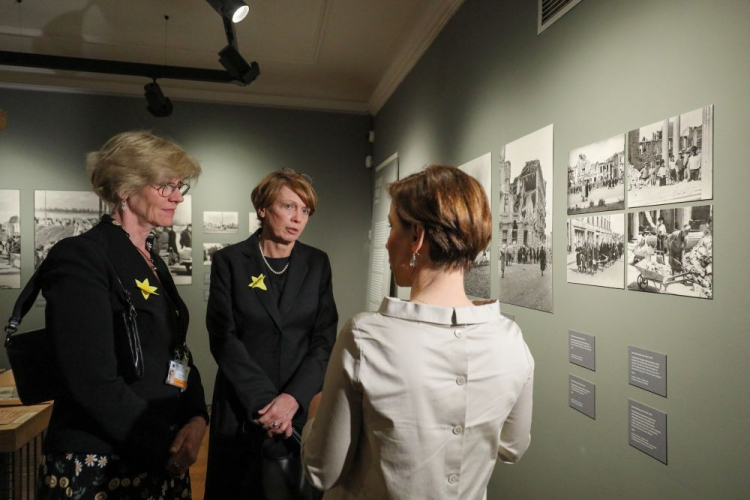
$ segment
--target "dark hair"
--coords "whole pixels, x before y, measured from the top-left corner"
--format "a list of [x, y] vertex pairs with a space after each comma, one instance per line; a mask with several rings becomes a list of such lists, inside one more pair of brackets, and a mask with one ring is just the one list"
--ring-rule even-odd
[[400, 222], [408, 228], [417, 225], [423, 226], [430, 250], [429, 255], [433, 263], [468, 270], [479, 253], [486, 249], [490, 242], [492, 229], [492, 217], [486, 193], [478, 181], [457, 168], [448, 166], [433, 165], [421, 172], [413, 174], [390, 185], [388, 189]]

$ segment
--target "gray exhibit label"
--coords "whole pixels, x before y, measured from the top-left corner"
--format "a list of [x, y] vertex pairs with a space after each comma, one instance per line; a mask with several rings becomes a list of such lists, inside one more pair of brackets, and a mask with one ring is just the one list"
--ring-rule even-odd
[[583, 367], [592, 371], [596, 371], [596, 340], [594, 336], [570, 330], [569, 331], [569, 362]]
[[206, 285], [210, 285], [211, 272], [207, 272], [205, 273], [204, 274], [204, 284]]
[[629, 357], [629, 384], [649, 391], [667, 398], [667, 355], [631, 346], [628, 347]]
[[573, 375], [569, 375], [569, 406], [574, 409], [593, 419], [596, 419], [596, 388], [594, 384]]
[[628, 441], [630, 445], [665, 464], [667, 464], [667, 414], [629, 399], [628, 417], [629, 435]]
[[515, 317], [514, 315], [509, 313], [501, 312], [502, 315], [508, 319], [512, 321], [515, 321]]

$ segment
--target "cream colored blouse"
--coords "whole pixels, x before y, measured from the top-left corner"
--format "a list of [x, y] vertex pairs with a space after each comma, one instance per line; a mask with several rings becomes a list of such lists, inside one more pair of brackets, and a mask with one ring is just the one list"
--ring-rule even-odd
[[327, 368], [321, 404], [316, 418], [308, 422], [303, 431], [302, 453], [308, 476], [316, 487], [326, 490], [325, 499], [486, 499], [486, 488], [497, 459], [507, 463], [516, 463], [529, 446], [534, 362], [518, 326], [501, 315], [497, 301], [471, 307], [445, 308], [385, 298], [378, 313], [362, 313], [349, 320], [340, 333]]

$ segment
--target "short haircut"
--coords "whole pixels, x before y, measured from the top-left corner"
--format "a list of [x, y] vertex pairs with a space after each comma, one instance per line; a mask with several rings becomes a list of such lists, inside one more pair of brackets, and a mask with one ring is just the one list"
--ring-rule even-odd
[[[309, 215], [312, 216], [316, 210], [317, 202], [317, 194], [310, 181], [300, 174], [290, 169], [283, 169], [272, 172], [262, 179], [260, 183], [254, 188], [251, 194], [251, 200], [257, 213], [261, 209], [268, 208], [274, 203], [281, 189], [285, 186], [297, 194], [310, 211]], [[262, 227], [263, 221], [259, 216], [258, 218]]]
[[429, 243], [429, 256], [433, 263], [451, 268], [469, 270], [477, 255], [486, 249], [490, 242], [492, 231], [492, 217], [487, 196], [481, 185], [477, 180], [455, 167], [434, 165], [421, 172], [413, 174], [392, 184], [388, 188], [397, 214], [401, 223], [408, 227], [419, 225], [424, 227], [425, 237]]
[[160, 185], [176, 178], [184, 182], [198, 178], [202, 171], [199, 163], [176, 143], [145, 130], [137, 130], [118, 134], [111, 138], [97, 151], [87, 153], [86, 167], [90, 177], [94, 192], [104, 201], [112, 205], [118, 204], [123, 196], [131, 195], [148, 185]]

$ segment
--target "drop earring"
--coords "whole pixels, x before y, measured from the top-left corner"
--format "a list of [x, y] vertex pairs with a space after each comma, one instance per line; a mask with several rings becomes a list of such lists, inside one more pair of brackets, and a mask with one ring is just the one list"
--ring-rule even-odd
[[121, 209], [124, 211], [128, 209], [128, 207], [126, 202], [127, 201], [123, 199], [121, 202]]
[[419, 256], [418, 252], [414, 252], [412, 256], [409, 264], [411, 268], [416, 268], [417, 256]]

